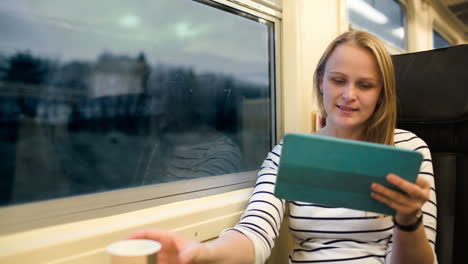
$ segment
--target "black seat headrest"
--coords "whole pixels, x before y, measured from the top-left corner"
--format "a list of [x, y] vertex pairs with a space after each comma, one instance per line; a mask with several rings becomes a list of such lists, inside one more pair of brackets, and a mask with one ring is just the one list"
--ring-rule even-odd
[[450, 123], [464, 121], [468, 120], [468, 45], [467, 44], [434, 50], [391, 56], [394, 64], [398, 99], [398, 118], [400, 123]]

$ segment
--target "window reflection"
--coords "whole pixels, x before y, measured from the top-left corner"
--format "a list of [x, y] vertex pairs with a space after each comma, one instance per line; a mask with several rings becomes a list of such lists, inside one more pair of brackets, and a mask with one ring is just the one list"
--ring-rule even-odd
[[444, 38], [436, 31], [433, 31], [433, 47], [436, 48], [445, 48], [450, 46], [449, 42]]
[[6, 0], [0, 3], [0, 140], [1, 176], [0, 205], [6, 205], [128, 187], [239, 172], [257, 169], [270, 147], [271, 135], [270, 61], [268, 47], [272, 25], [267, 22], [262, 23], [199, 3], [187, 0], [143, 1], [51, 1]]
[[349, 18], [349, 22], [353, 25], [358, 27], [359, 29], [367, 31], [376, 35], [399, 48], [405, 49], [405, 42], [406, 38], [405, 30], [404, 13], [398, 1], [396, 0], [348, 0], [347, 5]]

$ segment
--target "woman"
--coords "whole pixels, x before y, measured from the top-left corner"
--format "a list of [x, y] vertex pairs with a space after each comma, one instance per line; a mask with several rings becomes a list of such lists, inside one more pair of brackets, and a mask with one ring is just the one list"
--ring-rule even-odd
[[314, 75], [314, 87], [316, 91], [316, 99], [326, 124], [315, 134], [386, 144], [418, 151], [425, 156], [416, 184], [407, 181], [393, 174], [387, 175], [387, 181], [403, 190], [404, 194], [377, 184], [370, 186], [369, 194], [375, 199], [395, 209], [397, 214], [392, 217], [350, 209], [329, 207], [308, 203], [280, 200], [273, 195], [277, 169], [282, 147], [281, 143], [270, 152], [258, 175], [257, 183], [247, 208], [239, 223], [233, 228], [222, 233], [218, 239], [203, 244], [186, 240], [175, 233], [157, 230], [149, 230], [134, 234], [131, 238], [146, 238], [160, 241], [164, 247], [157, 263], [264, 263], [270, 253], [286, 208], [289, 209], [290, 224], [289, 229], [294, 239], [293, 250], [290, 255], [290, 263], [436, 263], [434, 251], [436, 220], [436, 205], [430, 153], [425, 143], [411, 132], [395, 129], [396, 111], [396, 101], [393, 66], [390, 56], [379, 39], [365, 32], [348, 32], [341, 35], [330, 44], [320, 60]]

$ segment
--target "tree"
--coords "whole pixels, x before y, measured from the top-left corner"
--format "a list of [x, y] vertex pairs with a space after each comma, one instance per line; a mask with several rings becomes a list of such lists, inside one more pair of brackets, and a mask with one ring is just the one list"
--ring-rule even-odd
[[30, 84], [40, 84], [44, 83], [47, 77], [48, 67], [47, 62], [39, 58], [35, 57], [28, 52], [19, 52], [7, 59], [6, 68], [4, 71], [4, 80], [6, 81], [27, 83]]

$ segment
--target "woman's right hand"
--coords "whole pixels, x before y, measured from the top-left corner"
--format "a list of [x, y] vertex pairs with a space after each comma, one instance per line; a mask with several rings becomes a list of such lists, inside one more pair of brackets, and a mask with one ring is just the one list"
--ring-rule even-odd
[[203, 247], [201, 243], [189, 240], [174, 232], [162, 230], [152, 229], [150, 230], [145, 230], [137, 232], [128, 237], [127, 239], [146, 239], [158, 241], [162, 247], [158, 253], [157, 262], [159, 264], [186, 264], [197, 263], [197, 259], [202, 255], [201, 251]]

